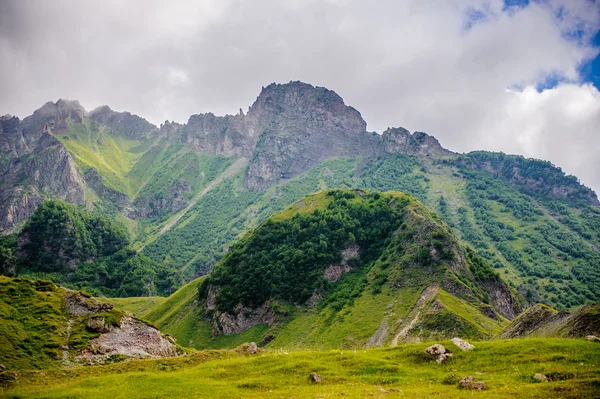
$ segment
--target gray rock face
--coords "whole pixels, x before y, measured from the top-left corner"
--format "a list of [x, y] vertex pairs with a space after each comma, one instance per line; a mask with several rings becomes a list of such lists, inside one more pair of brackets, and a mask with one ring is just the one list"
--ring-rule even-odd
[[241, 111], [236, 115], [216, 116], [212, 113], [193, 115], [185, 126], [167, 122], [161, 126], [161, 135], [177, 137], [196, 150], [223, 156], [251, 157], [245, 179], [246, 187], [255, 190], [262, 190], [278, 182], [292, 177], [331, 157], [398, 153], [416, 155], [443, 155], [452, 153], [443, 148], [435, 138], [423, 133], [411, 134], [403, 128], [390, 129], [382, 136], [366, 131], [366, 123], [357, 110], [344, 104], [343, 99], [333, 91], [300, 82], [292, 82], [285, 84], [272, 84], [263, 89], [246, 115]]
[[214, 316], [213, 329], [225, 335], [238, 334], [257, 324], [264, 324], [271, 325], [275, 319], [275, 315], [270, 306], [270, 302], [266, 302], [259, 309], [253, 309], [239, 305], [234, 310], [231, 314], [218, 312]]
[[366, 123], [357, 110], [344, 104], [342, 98], [332, 91], [299, 82], [293, 82], [285, 85], [271, 84], [263, 90], [248, 112], [248, 117], [257, 120], [261, 131], [246, 177], [246, 185], [252, 189], [264, 189], [280, 180], [292, 177], [330, 157], [370, 154], [375, 153], [380, 137], [366, 132]]
[[[37, 142], [42, 132], [49, 129], [55, 134], [62, 134], [66, 132], [69, 126], [69, 122], [76, 123], [82, 123], [87, 113], [83, 107], [76, 101], [71, 101], [60, 99], [56, 103], [50, 102], [47, 103], [31, 115], [23, 119], [22, 123], [24, 136], [28, 145]], [[47, 128], [43, 128], [46, 124]]]
[[474, 381], [474, 380], [473, 376], [463, 377], [459, 382], [459, 387], [463, 389], [474, 390], [487, 390], [488, 388], [486, 384], [484, 382], [480, 381]]
[[385, 153], [429, 156], [450, 155], [452, 152], [443, 148], [438, 141], [434, 137], [422, 132], [416, 132], [411, 135], [409, 131], [403, 128], [388, 128], [382, 135], [382, 148]]
[[469, 351], [474, 349], [475, 347], [471, 344], [457, 337], [453, 337], [451, 341], [456, 346], [460, 349], [464, 351]]
[[28, 218], [45, 197], [62, 200], [76, 204], [85, 203], [85, 183], [71, 155], [62, 144], [52, 134], [67, 131], [68, 123], [81, 123], [87, 112], [75, 101], [60, 100], [55, 103], [49, 102], [22, 121], [15, 117], [5, 116], [0, 119], [0, 147], [2, 151], [0, 158], [0, 231], [6, 231], [16, 224]]
[[0, 230], [8, 229], [15, 224], [29, 217], [46, 196], [76, 204], [83, 204], [85, 200], [84, 188], [85, 183], [71, 155], [61, 143], [46, 131], [40, 134], [35, 147], [30, 153], [11, 159], [1, 176], [0, 195]]
[[183, 139], [188, 144], [197, 151], [206, 151], [216, 155], [225, 156], [249, 157], [256, 142], [256, 139], [249, 119], [242, 114], [219, 117], [211, 113], [204, 114], [194, 115], [190, 117], [187, 124], [182, 127]]

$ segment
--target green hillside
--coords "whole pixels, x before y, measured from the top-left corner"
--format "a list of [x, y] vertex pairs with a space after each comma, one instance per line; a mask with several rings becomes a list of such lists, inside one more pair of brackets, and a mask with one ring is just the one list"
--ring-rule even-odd
[[[270, 218], [236, 242], [208, 276], [191, 282], [166, 299], [138, 314], [178, 339], [179, 344], [196, 348], [229, 348], [247, 341], [256, 341], [269, 348], [333, 348], [396, 345], [403, 342], [446, 338], [457, 335], [473, 339], [492, 338], [522, 309], [518, 297], [475, 251], [464, 248], [446, 224], [411, 196], [397, 192], [383, 193], [358, 190], [328, 190], [310, 195]], [[112, 303], [131, 309], [139, 299], [131, 298]]]
[[72, 288], [85, 290], [95, 295], [116, 296], [129, 296], [169, 294], [179, 282], [176, 271], [155, 262], [143, 254], [139, 254], [129, 246], [130, 240], [123, 226], [101, 213], [92, 213], [60, 201], [50, 200], [41, 204], [27, 221], [21, 232], [17, 235], [8, 236], [0, 241], [0, 249], [4, 255], [0, 256], [0, 267], [7, 274], [37, 279], [41, 278], [48, 279]]
[[[242, 172], [239, 177], [225, 180], [200, 201], [169, 231], [144, 249], [144, 253], [157, 262], [181, 265], [195, 273], [206, 273], [223, 255], [229, 244], [247, 229], [254, 227], [271, 215], [286, 208], [290, 204], [317, 190], [340, 187], [402, 191], [413, 195], [441, 216], [461, 239], [474, 247], [505, 279], [525, 296], [530, 303], [543, 302], [560, 309], [564, 309], [600, 300], [600, 277], [597, 266], [600, 262], [597, 232], [600, 225], [600, 210], [587, 201], [589, 192], [558, 169], [545, 162], [493, 153], [474, 153], [462, 156], [424, 157], [393, 155], [371, 158], [345, 158], [331, 159], [287, 181], [262, 192], [249, 191], [243, 187]], [[573, 190], [571, 197], [547, 198], [547, 191], [534, 191], [516, 183], [501, 173], [473, 169], [475, 162], [489, 162], [485, 157], [505, 159], [503, 164], [519, 169], [522, 178], [538, 179], [541, 172], [566, 192]]]

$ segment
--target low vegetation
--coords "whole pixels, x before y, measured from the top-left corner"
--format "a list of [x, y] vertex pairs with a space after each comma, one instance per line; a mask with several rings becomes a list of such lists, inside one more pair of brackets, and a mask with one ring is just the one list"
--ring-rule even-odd
[[[426, 344], [411, 344], [393, 348], [347, 351], [260, 351], [255, 355], [249, 355], [242, 350], [220, 351], [203, 351], [181, 358], [135, 361], [102, 366], [20, 373], [18, 382], [7, 386], [0, 393], [0, 397], [23, 398], [100, 398], [201, 397], [227, 398], [234, 397], [261, 398], [300, 397], [434, 397], [461, 398], [467, 396], [502, 398], [572, 398], [595, 397], [600, 389], [600, 353], [596, 343], [580, 340], [558, 339], [525, 339], [505, 341], [474, 342], [474, 351], [462, 352], [448, 341], [440, 342], [453, 352], [454, 356], [445, 364], [439, 365], [425, 353]], [[457, 380], [470, 375], [484, 382], [489, 389], [483, 392], [470, 392], [459, 388]], [[308, 380], [312, 371], [323, 377], [323, 382], [316, 384]], [[537, 382], [533, 377], [537, 372], [549, 377], [550, 382]]]

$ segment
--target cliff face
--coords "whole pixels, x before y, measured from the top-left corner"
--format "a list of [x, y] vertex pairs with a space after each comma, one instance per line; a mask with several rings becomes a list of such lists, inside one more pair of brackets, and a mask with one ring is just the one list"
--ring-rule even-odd
[[[45, 196], [77, 204], [85, 203], [85, 183], [71, 155], [61, 143], [51, 135], [51, 124], [62, 130], [66, 116], [58, 107], [54, 107], [55, 114], [51, 112], [49, 103], [22, 122], [14, 117], [1, 119], [0, 142], [3, 149], [3, 166], [0, 170], [0, 231], [7, 229], [29, 217]], [[36, 132], [33, 126], [38, 122], [41, 124]], [[73, 111], [71, 115], [79, 115]]]
[[206, 151], [215, 155], [251, 158], [245, 179], [246, 187], [255, 190], [263, 190], [278, 182], [292, 177], [331, 157], [367, 155], [382, 153], [396, 153], [416, 155], [443, 155], [452, 153], [442, 147], [436, 139], [424, 133], [411, 134], [403, 128], [390, 129], [382, 136], [366, 131], [366, 123], [356, 109], [346, 105], [341, 97], [331, 90], [299, 82], [291, 82], [287, 84], [272, 84], [263, 89], [246, 115], [241, 111], [236, 115], [216, 116], [212, 113], [193, 115], [185, 126], [169, 123], [161, 126], [161, 134], [165, 136], [178, 137], [197, 151]]
[[264, 89], [250, 109], [248, 117], [257, 121], [260, 128], [260, 135], [249, 166], [245, 181], [247, 186], [252, 189], [264, 189], [282, 179], [290, 178], [331, 157], [373, 154], [377, 147], [379, 137], [366, 132], [366, 123], [355, 109], [345, 105], [341, 97], [332, 91], [297, 82], [284, 85], [271, 84]]

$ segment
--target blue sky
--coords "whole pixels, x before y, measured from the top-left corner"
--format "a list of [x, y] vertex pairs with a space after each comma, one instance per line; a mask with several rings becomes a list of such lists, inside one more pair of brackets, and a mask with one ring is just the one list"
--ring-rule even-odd
[[[596, 88], [600, 89], [600, 54], [592, 60], [583, 64], [580, 69], [581, 76], [584, 82], [591, 82]], [[598, 31], [592, 40], [592, 42], [595, 47], [600, 48], [600, 31]]]

